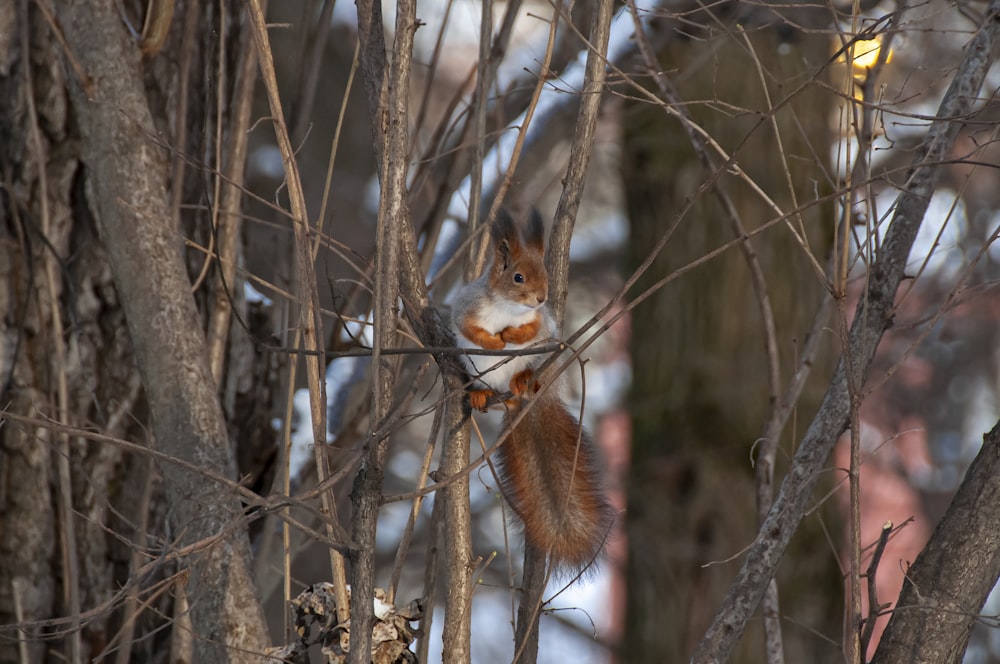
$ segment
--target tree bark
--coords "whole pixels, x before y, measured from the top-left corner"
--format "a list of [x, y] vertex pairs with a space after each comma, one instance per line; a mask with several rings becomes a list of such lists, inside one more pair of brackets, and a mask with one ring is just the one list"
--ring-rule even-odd
[[[57, 17], [65, 33], [70, 54], [77, 59], [93, 87], [71, 81], [71, 98], [82, 136], [82, 155], [87, 175], [89, 203], [98, 222], [126, 316], [151, 415], [156, 445], [161, 451], [235, 479], [236, 466], [209, 365], [204, 338], [182, 258], [180, 239], [172, 223], [167, 190], [168, 164], [164, 150], [154, 143], [155, 129], [143, 85], [138, 47], [124, 27], [116, 2], [105, 0], [91, 3], [57, 3]], [[231, 491], [207, 484], [204, 478], [174, 467], [163, 467], [173, 532], [182, 545], [205, 544], [186, 559], [191, 574], [188, 586], [197, 662], [257, 661], [269, 638], [250, 572], [250, 551], [239, 501]]]
[[[91, 423], [118, 437], [134, 427], [128, 415], [137, 404], [140, 392], [125, 324], [105, 256], [85, 207], [75, 205], [85, 197], [77, 133], [67, 102], [63, 50], [35, 4], [12, 2], [0, 21], [0, 206], [0, 409], [24, 415], [49, 417], [76, 424]], [[39, 640], [44, 630], [39, 623], [56, 615], [70, 616], [72, 606], [94, 607], [112, 598], [116, 563], [121, 562], [120, 549], [107, 535], [107, 525], [115, 520], [112, 503], [131, 524], [140, 521], [131, 504], [120, 504], [104, 490], [121, 482], [122, 454], [116, 449], [9, 422], [0, 422], [0, 604], [0, 625], [35, 624], [20, 633], [10, 631], [0, 637], [0, 662], [45, 660], [46, 651], [75, 660], [100, 651], [115, 620], [107, 612], [88, 621], [81, 633], [71, 619], [66, 652], [56, 643]], [[64, 390], [65, 408], [58, 405]]]

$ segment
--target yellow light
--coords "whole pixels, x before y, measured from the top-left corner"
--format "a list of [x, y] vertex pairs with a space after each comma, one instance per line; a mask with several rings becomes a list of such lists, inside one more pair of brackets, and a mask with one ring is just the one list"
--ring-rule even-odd
[[[880, 39], [876, 38], [869, 40], [860, 40], [854, 43], [853, 48], [853, 66], [857, 69], [868, 69], [875, 65], [878, 59], [881, 43]], [[887, 63], [891, 61], [892, 52], [891, 48], [885, 59]]]

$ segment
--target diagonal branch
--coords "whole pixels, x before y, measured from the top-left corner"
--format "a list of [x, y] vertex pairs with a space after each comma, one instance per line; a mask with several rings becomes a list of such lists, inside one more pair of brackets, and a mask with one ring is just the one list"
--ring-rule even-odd
[[760, 602], [787, 545], [803, 516], [815, 482], [839, 435], [846, 428], [850, 409], [847, 380], [847, 358], [855, 375], [850, 378], [856, 384], [861, 384], [883, 333], [891, 323], [895, 293], [903, 278], [907, 259], [934, 189], [938, 168], [955, 140], [961, 124], [953, 119], [968, 117], [991, 62], [991, 50], [1000, 26], [996, 16], [1000, 10], [1000, 0], [992, 0], [981, 28], [969, 45], [964, 58], [941, 103], [937, 115], [919, 149], [907, 177], [884, 244], [879, 250], [850, 332], [850, 344], [840, 362], [818, 412], [806, 433], [779, 494], [722, 605], [691, 661], [705, 664], [727, 660]]

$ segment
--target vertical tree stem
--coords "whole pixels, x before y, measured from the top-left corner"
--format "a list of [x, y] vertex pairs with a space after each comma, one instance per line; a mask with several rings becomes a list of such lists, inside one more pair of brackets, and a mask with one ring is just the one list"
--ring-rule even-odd
[[409, 120], [409, 79], [416, 20], [416, 0], [397, 2], [394, 41], [388, 79], [385, 78], [385, 55], [381, 16], [377, 2], [358, 1], [359, 31], [361, 37], [362, 65], [373, 121], [374, 142], [378, 159], [381, 188], [376, 236], [376, 265], [374, 314], [375, 342], [373, 352], [372, 434], [368, 441], [368, 450], [355, 482], [352, 498], [354, 504], [353, 535], [358, 547], [352, 556], [352, 586], [351, 609], [352, 631], [351, 664], [367, 664], [370, 660], [375, 537], [389, 433], [384, 427], [391, 410], [398, 360], [382, 354], [382, 349], [395, 346], [400, 280], [401, 247], [404, 235], [412, 233], [407, 204], [406, 178], [409, 165], [407, 124]]

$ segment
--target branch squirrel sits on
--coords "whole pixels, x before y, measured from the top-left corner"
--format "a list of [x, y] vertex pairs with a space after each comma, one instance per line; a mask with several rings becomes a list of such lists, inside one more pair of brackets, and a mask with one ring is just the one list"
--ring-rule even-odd
[[[498, 450], [501, 490], [523, 524], [527, 543], [548, 554], [553, 568], [560, 572], [585, 570], [600, 553], [611, 525], [612, 512], [604, 493], [593, 443], [563, 402], [556, 385], [536, 395], [539, 384], [534, 370], [545, 358], [544, 354], [507, 356], [462, 355], [466, 369], [474, 379], [469, 398], [471, 407], [486, 412], [489, 398], [509, 391], [516, 396], [505, 402], [504, 429], [508, 428], [523, 409], [527, 412]], [[493, 263], [480, 278], [463, 286], [454, 296], [452, 322], [459, 348], [495, 350], [526, 348], [554, 337], [555, 323], [548, 301], [548, 276], [544, 264], [544, 225], [537, 211], [533, 211], [523, 234], [508, 213], [502, 210], [490, 230], [494, 248]]]

